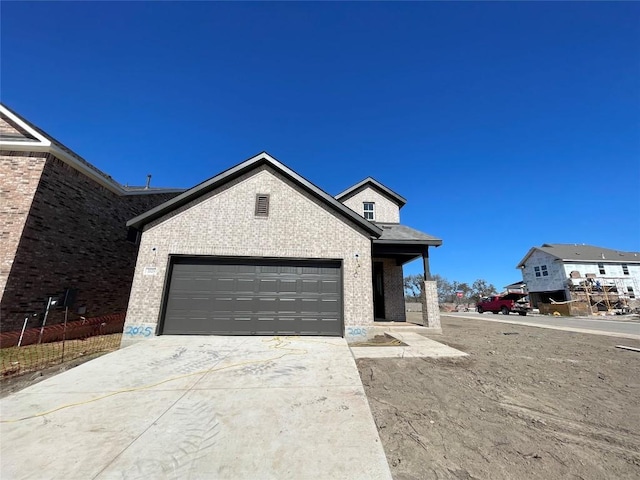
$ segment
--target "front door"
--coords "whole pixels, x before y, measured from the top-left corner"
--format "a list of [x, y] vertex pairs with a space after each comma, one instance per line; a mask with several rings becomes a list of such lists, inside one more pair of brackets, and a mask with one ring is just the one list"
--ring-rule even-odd
[[374, 315], [376, 320], [381, 319], [385, 319], [384, 290], [383, 266], [383, 262], [374, 262], [373, 271], [373, 275], [374, 309]]

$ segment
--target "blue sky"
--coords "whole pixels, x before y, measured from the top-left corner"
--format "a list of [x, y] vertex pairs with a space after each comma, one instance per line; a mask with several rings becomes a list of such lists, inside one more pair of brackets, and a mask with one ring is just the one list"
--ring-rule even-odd
[[[432, 271], [452, 280], [471, 282], [480, 277], [500, 287], [521, 278], [515, 266], [531, 247], [545, 243], [583, 243], [640, 252], [640, 2], [435, 3], [137, 3], [2, 2], [0, 42], [0, 95], [3, 102], [122, 183], [143, 184], [147, 173], [153, 173], [153, 186], [191, 187], [264, 149], [330, 194], [336, 194], [369, 175], [407, 198], [401, 222], [444, 239], [444, 245], [431, 253]], [[420, 264], [406, 266], [405, 273], [420, 273]]]

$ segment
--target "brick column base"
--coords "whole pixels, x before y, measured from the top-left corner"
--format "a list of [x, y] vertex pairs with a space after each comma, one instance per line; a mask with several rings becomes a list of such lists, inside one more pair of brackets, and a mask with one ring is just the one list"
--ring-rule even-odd
[[421, 298], [422, 304], [423, 325], [429, 328], [440, 329], [441, 327], [437, 288], [437, 281], [424, 281]]

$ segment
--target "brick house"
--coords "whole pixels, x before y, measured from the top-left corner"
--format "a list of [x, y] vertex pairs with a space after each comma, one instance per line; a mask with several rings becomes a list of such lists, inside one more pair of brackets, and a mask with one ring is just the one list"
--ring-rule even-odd
[[[69, 319], [77, 319], [80, 315], [95, 316], [122, 312], [126, 310], [137, 250], [135, 243], [127, 240], [126, 220], [172, 198], [183, 190], [123, 186], [38, 128], [3, 105], [0, 105], [0, 316], [2, 332], [21, 328], [25, 317], [43, 311], [49, 296], [61, 296], [68, 289], [76, 299], [69, 311]], [[61, 310], [50, 312], [47, 322], [54, 323], [62, 319]], [[32, 318], [28, 327], [40, 325], [41, 318]]]
[[[430, 279], [428, 248], [441, 245], [441, 240], [401, 224], [399, 210], [406, 202], [401, 196], [369, 177], [334, 198], [264, 152], [227, 170], [128, 222], [129, 226], [141, 230], [139, 251], [126, 320], [123, 346], [158, 334], [266, 334], [333, 335], [358, 338], [379, 321], [405, 321], [402, 265], [417, 258], [423, 258], [426, 279]], [[426, 280], [424, 289], [426, 326], [440, 328], [435, 282]]]

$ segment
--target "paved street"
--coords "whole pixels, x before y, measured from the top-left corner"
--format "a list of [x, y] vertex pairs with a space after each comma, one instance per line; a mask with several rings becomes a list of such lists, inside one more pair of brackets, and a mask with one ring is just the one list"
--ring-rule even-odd
[[524, 325], [561, 330], [612, 336], [636, 339], [640, 339], [640, 323], [628, 321], [612, 320], [617, 317], [592, 318], [578, 317], [556, 317], [536, 315], [519, 316], [514, 314], [506, 316], [500, 314], [496, 315], [489, 313], [479, 314], [475, 312], [467, 312], [463, 313], [443, 313], [442, 316], [449, 316], [496, 322]]

